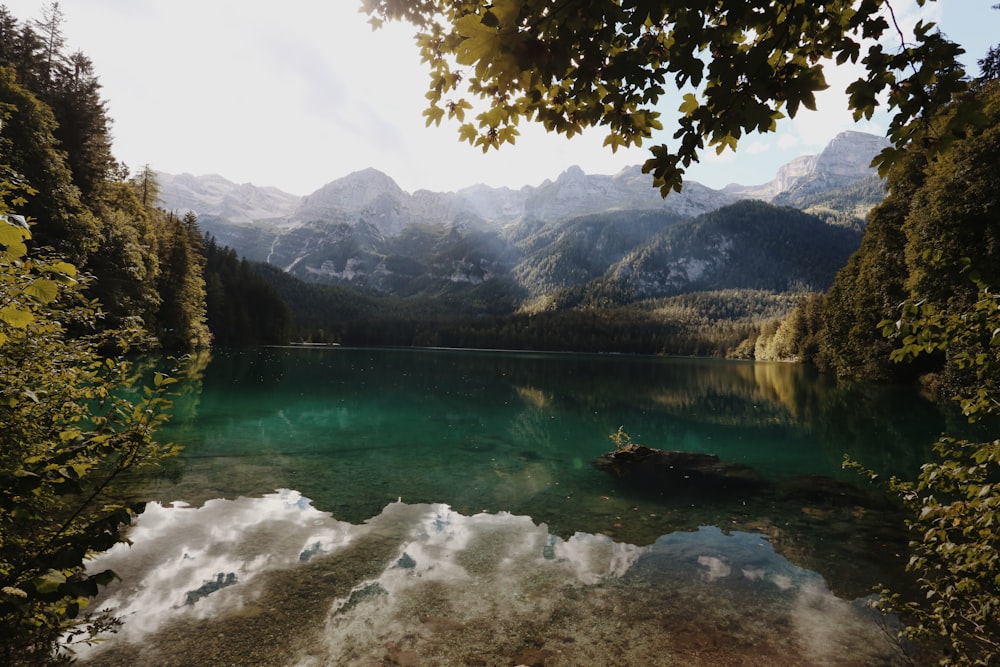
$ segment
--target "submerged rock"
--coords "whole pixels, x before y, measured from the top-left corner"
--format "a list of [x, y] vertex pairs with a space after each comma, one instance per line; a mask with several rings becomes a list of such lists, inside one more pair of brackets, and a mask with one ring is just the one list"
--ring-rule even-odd
[[889, 508], [890, 504], [884, 496], [848, 483], [820, 475], [801, 475], [784, 481], [778, 484], [776, 490], [782, 500], [797, 501], [841, 507], [859, 507], [879, 509]]
[[185, 605], [189, 606], [193, 605], [201, 599], [221, 589], [234, 585], [238, 582], [237, 576], [235, 572], [225, 573], [221, 572], [217, 574], [215, 579], [204, 582], [200, 587], [185, 594]]
[[756, 493], [768, 487], [768, 482], [749, 466], [723, 461], [715, 455], [684, 451], [662, 450], [635, 444], [631, 444], [605, 454], [595, 461], [594, 465], [642, 490], [653, 490], [665, 495], [724, 497], [740, 496]]
[[[629, 529], [630, 534], [616, 536], [640, 544], [655, 540], [659, 535], [680, 530], [691, 531], [708, 524], [767, 536], [776, 551], [796, 565], [819, 573], [838, 596], [853, 600], [868, 595], [876, 583], [890, 581], [895, 588], [908, 583], [903, 567], [907, 557], [907, 535], [901, 511], [879, 492], [828, 477], [807, 474], [770, 482], [747, 465], [723, 461], [714, 455], [693, 452], [662, 450], [632, 443], [599, 457], [593, 465], [613, 475], [624, 494], [665, 504], [669, 509], [655, 520], [625, 523], [618, 531]], [[871, 579], [858, 578], [856, 570], [860, 561], [873, 573]], [[642, 529], [650, 530], [648, 535], [639, 534]]]

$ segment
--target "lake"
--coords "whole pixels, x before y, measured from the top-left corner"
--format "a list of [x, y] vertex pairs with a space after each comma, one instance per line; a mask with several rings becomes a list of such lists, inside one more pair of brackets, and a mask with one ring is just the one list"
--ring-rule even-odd
[[[433, 350], [264, 348], [220, 352], [180, 390], [173, 422], [161, 438], [185, 445], [182, 457], [129, 481], [136, 494], [153, 500], [131, 530], [132, 546], [120, 545], [91, 563], [121, 575], [97, 603], [123, 619], [116, 635], [79, 655], [87, 665], [422, 665], [636, 665], [906, 665], [905, 653], [892, 639], [894, 622], [869, 609], [873, 585], [905, 586], [906, 539], [899, 514], [862, 479], [840, 466], [845, 454], [881, 472], [913, 477], [946, 420], [934, 406], [904, 388], [837, 385], [800, 365], [692, 359]], [[713, 456], [711, 475], [678, 467], [663, 479], [620, 476], [594, 465], [620, 426], [638, 444]]]

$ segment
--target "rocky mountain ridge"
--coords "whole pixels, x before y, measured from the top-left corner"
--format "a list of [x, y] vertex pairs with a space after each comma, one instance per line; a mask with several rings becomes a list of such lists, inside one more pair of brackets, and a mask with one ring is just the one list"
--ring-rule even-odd
[[756, 186], [748, 186], [733, 184], [727, 186], [721, 191], [735, 197], [761, 200], [771, 202], [780, 196], [791, 197], [838, 189], [872, 176], [876, 171], [870, 166], [871, 159], [888, 145], [888, 140], [882, 136], [853, 131], [846, 131], [837, 135], [819, 154], [800, 156], [782, 166], [772, 181]]
[[479, 185], [453, 192], [404, 191], [391, 177], [375, 169], [364, 169], [329, 183], [306, 197], [297, 197], [269, 188], [233, 184], [220, 177], [161, 176], [161, 197], [169, 209], [195, 211], [202, 229], [249, 260], [264, 262], [307, 282], [357, 287], [402, 297], [429, 296], [500, 284], [510, 303], [563, 303], [567, 290], [582, 299], [599, 292], [606, 303], [654, 298], [707, 289], [823, 289], [856, 245], [863, 223], [855, 216], [880, 199], [880, 184], [868, 166], [882, 141], [877, 136], [851, 132], [840, 135], [819, 155], [802, 157], [786, 165], [771, 182], [758, 186], [730, 186], [723, 192], [693, 182], [664, 199], [639, 167], [626, 168], [614, 175], [587, 175], [578, 167], [570, 167], [554, 180], [516, 190]]
[[661, 211], [690, 218], [745, 199], [771, 200], [791, 193], [816, 192], [837, 189], [871, 175], [870, 160], [885, 144], [885, 138], [860, 132], [843, 132], [819, 154], [799, 157], [782, 167], [770, 182], [748, 186], [732, 184], [719, 191], [689, 180], [682, 191], [663, 199], [639, 166], [628, 167], [613, 175], [589, 175], [572, 165], [555, 179], [516, 190], [477, 185], [454, 192], [417, 191], [411, 194], [401, 189], [391, 177], [371, 167], [330, 182], [308, 196], [298, 197], [273, 188], [233, 183], [222, 177], [160, 174], [161, 199], [167, 210], [190, 211], [214, 224], [257, 224], [281, 229], [319, 222], [355, 224], [362, 219], [385, 236], [397, 235], [406, 225], [461, 221], [502, 224], [525, 219], [558, 220], [617, 210]]
[[248, 183], [236, 184], [218, 175], [195, 176], [188, 174], [175, 175], [157, 172], [160, 188], [160, 199], [166, 209], [181, 212], [191, 211], [200, 216], [207, 215], [223, 219], [238, 224], [264, 220], [288, 218], [298, 205], [301, 198], [272, 187], [260, 187]]

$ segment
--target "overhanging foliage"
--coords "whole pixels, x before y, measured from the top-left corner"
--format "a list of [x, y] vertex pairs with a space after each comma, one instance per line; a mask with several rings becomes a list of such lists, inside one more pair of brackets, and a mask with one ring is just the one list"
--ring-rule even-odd
[[[719, 152], [735, 148], [744, 134], [772, 132], [781, 118], [795, 116], [802, 108], [815, 109], [817, 92], [827, 88], [826, 68], [847, 63], [863, 63], [866, 73], [846, 88], [855, 119], [870, 118], [882, 103], [893, 113], [887, 137], [893, 142], [875, 161], [884, 168], [894, 162], [908, 143], [942, 148], [974, 115], [974, 107], [962, 108], [949, 126], [932, 133], [925, 119], [968, 87], [958, 58], [963, 51], [927, 23], [914, 26], [914, 43], [905, 43], [888, 0], [835, 0], [824, 2], [757, 0], [717, 0], [694, 3], [682, 0], [365, 0], [361, 4], [375, 28], [390, 20], [406, 20], [416, 28], [416, 41], [430, 74], [426, 122], [438, 124], [445, 118], [459, 122], [459, 137], [485, 151], [516, 141], [520, 120], [536, 121], [549, 130], [571, 137], [588, 127], [606, 128], [605, 147], [640, 146], [663, 128], [661, 104], [671, 86], [683, 93], [673, 145], [654, 145], [644, 168], [664, 195], [680, 190], [684, 171], [707, 145]], [[887, 49], [879, 41], [900, 34], [897, 49]]]

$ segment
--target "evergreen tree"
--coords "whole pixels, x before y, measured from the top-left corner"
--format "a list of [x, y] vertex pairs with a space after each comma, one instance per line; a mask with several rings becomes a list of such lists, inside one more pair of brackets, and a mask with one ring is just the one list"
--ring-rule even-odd
[[160, 188], [156, 174], [149, 164], [145, 164], [142, 168], [131, 180], [141, 205], [148, 210], [157, 207], [159, 203]]
[[[142, 206], [134, 183], [118, 181], [105, 183], [102, 187], [102, 196], [95, 204], [101, 225], [100, 238], [100, 251], [91, 256], [86, 267], [96, 278], [89, 292], [104, 305], [106, 325], [112, 328], [139, 326], [150, 332], [155, 331], [156, 322], [155, 318], [163, 299], [157, 288], [159, 275], [158, 240], [153, 222], [162, 214]], [[148, 341], [147, 346], [155, 346], [155, 341]]]
[[211, 341], [211, 335], [206, 323], [204, 265], [205, 260], [200, 251], [201, 235], [198, 231], [196, 217], [189, 212], [182, 221], [173, 214], [160, 211], [155, 226], [158, 241], [159, 261], [160, 269], [157, 282], [157, 290], [162, 300], [155, 317], [156, 335], [161, 344], [168, 349], [190, 350], [207, 347]]
[[100, 187], [108, 182], [116, 165], [111, 146], [110, 121], [107, 115], [105, 102], [101, 97], [101, 87], [95, 74], [91, 60], [80, 52], [75, 52], [68, 59], [67, 66], [52, 83], [50, 91], [43, 99], [52, 109], [58, 125], [54, 133], [61, 149], [65, 152], [74, 183], [80, 190], [83, 201], [90, 202], [100, 195]]
[[31, 48], [26, 48], [23, 42], [26, 35], [30, 35], [36, 43], [37, 39], [32, 31], [24, 29], [19, 21], [4, 5], [0, 5], [0, 63], [7, 65], [16, 73], [15, 80], [19, 83], [24, 84], [24, 76], [19, 75], [29, 68]]
[[3, 160], [42, 194], [31, 199], [24, 207], [23, 214], [39, 221], [32, 237], [37, 245], [51, 246], [61, 255], [77, 263], [83, 263], [96, 248], [98, 224], [93, 215], [81, 203], [79, 190], [73, 183], [72, 174], [66, 163], [65, 153], [59, 149], [56, 137], [57, 123], [49, 107], [28, 90], [15, 82], [13, 73], [8, 67], [0, 66], [0, 108], [4, 113], [4, 121], [0, 127], [0, 148]]
[[230, 248], [218, 246], [215, 238], [207, 235], [204, 244], [206, 256], [206, 298], [207, 320], [214, 342], [219, 345], [234, 346], [287, 343], [291, 334], [291, 314], [289, 309], [274, 290], [253, 269], [248, 261], [238, 259], [236, 252]]
[[50, 89], [58, 75], [58, 70], [61, 66], [62, 50], [65, 44], [63, 29], [64, 15], [57, 1], [42, 8], [42, 19], [31, 22], [41, 37], [40, 69], [42, 89]]
[[[988, 81], [1000, 79], [1000, 45], [994, 45], [989, 50], [987, 54], [977, 62], [981, 71], [979, 81]], [[1000, 4], [996, 4], [991, 7], [995, 10], [1000, 10]]]

